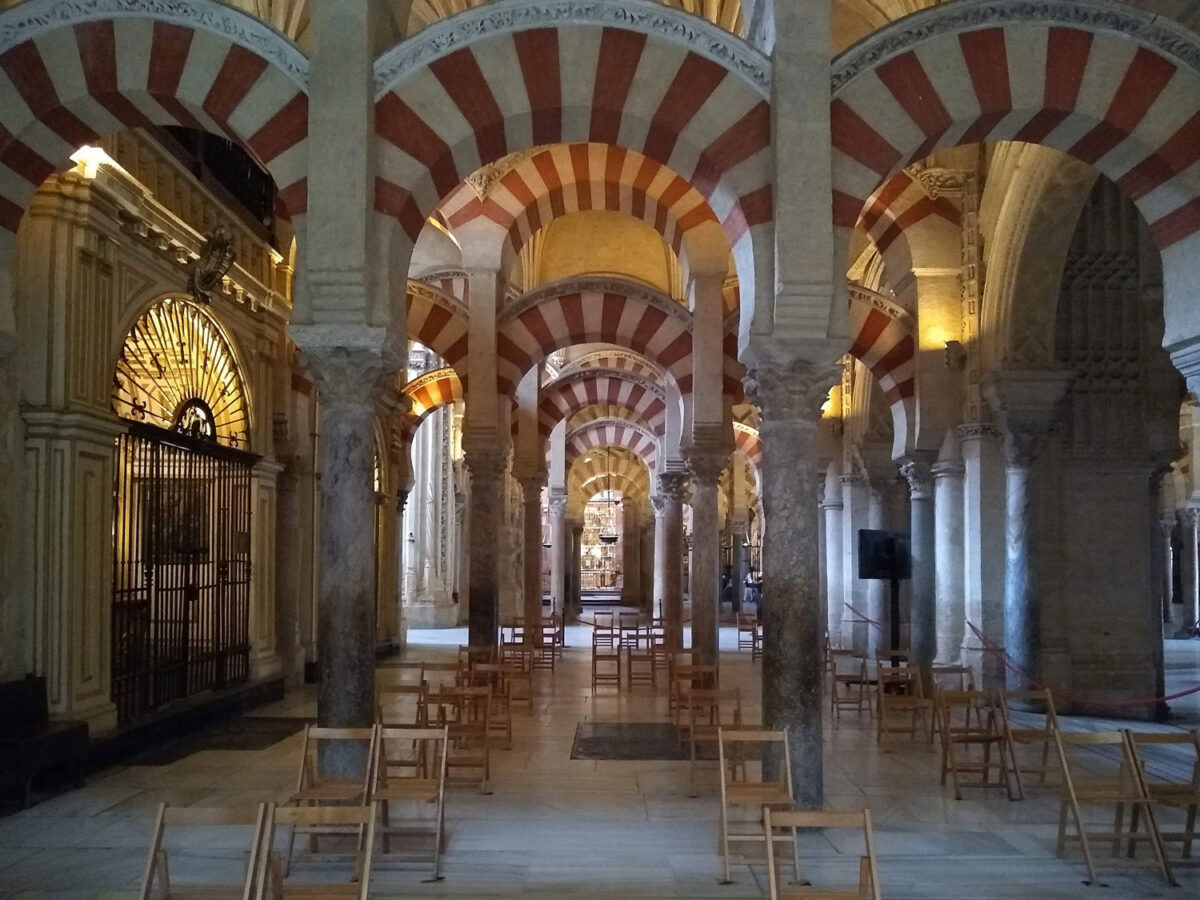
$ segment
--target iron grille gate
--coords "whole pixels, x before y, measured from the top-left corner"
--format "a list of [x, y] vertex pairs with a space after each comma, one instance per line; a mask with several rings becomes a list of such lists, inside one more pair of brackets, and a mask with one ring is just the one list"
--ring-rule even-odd
[[116, 441], [112, 646], [112, 695], [122, 724], [144, 715], [172, 701], [249, 679], [249, 639], [251, 472], [256, 457], [212, 442], [138, 423]]

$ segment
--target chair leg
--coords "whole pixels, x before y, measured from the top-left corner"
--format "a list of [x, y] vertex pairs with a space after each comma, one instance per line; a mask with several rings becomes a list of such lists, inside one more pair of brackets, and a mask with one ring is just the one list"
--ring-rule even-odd
[[722, 796], [721, 815], [722, 858], [723, 864], [723, 874], [722, 884], [732, 884], [732, 879], [730, 870], [729, 849], [727, 807]]

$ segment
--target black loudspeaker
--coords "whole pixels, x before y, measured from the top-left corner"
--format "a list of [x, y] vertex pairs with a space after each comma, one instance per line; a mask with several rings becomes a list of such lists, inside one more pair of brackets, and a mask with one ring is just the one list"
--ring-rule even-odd
[[911, 558], [909, 534], [882, 530], [860, 529], [858, 533], [859, 539], [859, 579], [887, 580], [911, 578]]

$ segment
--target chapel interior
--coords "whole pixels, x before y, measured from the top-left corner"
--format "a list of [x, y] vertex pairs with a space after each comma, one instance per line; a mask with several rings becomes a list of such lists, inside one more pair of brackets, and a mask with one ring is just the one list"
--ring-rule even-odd
[[0, 897], [181, 897], [205, 884], [218, 896], [776, 898], [1183, 897], [1200, 886], [1200, 412], [1200, 2], [1167, 0], [0, 0]]

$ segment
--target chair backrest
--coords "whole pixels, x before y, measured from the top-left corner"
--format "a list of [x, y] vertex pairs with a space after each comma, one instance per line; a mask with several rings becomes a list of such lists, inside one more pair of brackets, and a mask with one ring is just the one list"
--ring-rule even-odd
[[[265, 846], [269, 850], [260, 855], [257, 899], [286, 895], [285, 873], [277, 854], [272, 849], [275, 843], [275, 830], [280, 826], [309, 829], [333, 826], [356, 827], [365, 832], [365, 839], [359, 841], [349, 877], [342, 882], [325, 883], [331, 888], [342, 888], [337, 895], [343, 895], [345, 888], [356, 887], [360, 900], [367, 900], [369, 893], [376, 818], [374, 803], [361, 806], [273, 806], [268, 807]], [[306, 879], [303, 890], [307, 896], [317, 896], [319, 889]]]
[[426, 724], [426, 714], [428, 685], [423, 682], [418, 684], [377, 685], [376, 690], [376, 722], [387, 725], [422, 726]]
[[867, 664], [865, 659], [857, 655], [853, 649], [831, 648], [826, 651], [830, 675], [847, 674], [861, 674]]
[[944, 666], [932, 666], [930, 670], [932, 683], [936, 690], [972, 690], [976, 688], [972, 667], [957, 665], [946, 665]]
[[444, 725], [436, 728], [398, 727], [400, 728], [379, 726], [375, 790], [385, 790], [392, 783], [411, 779], [435, 780], [439, 781], [439, 794], [444, 790], [448, 744], [449, 727]]
[[459, 645], [459, 663], [465, 663], [467, 669], [478, 663], [495, 663], [498, 657], [498, 647], [491, 645]]
[[[1112, 785], [1115, 775], [1117, 781], [1132, 794], [1141, 794], [1140, 789], [1133, 776], [1130, 753], [1131, 745], [1123, 731], [1093, 732], [1065, 732], [1056, 726], [1052, 732], [1063, 775], [1063, 789], [1073, 795], [1077, 787], [1094, 781]], [[1072, 760], [1071, 748], [1093, 749], [1105, 747], [1116, 748], [1116, 753], [1087, 753], [1086, 768]]]
[[[795, 810], [772, 810], [769, 805], [763, 808], [764, 837], [766, 844], [770, 898], [777, 900], [783, 894], [780, 876], [771, 839], [777, 829], [860, 829], [863, 835], [864, 853], [860, 859], [857, 889], [857, 897], [881, 900], [881, 892], [870, 812], [866, 809], [856, 812], [813, 811]], [[832, 890], [826, 892], [816, 888], [808, 888], [806, 892], [819, 896], [832, 896]], [[853, 892], [848, 892], [836, 896], [854, 896]]]
[[[208, 893], [220, 889], [221, 893], [231, 897], [237, 896], [239, 891], [243, 900], [253, 897], [258, 875], [259, 857], [263, 850], [263, 837], [267, 821], [267, 804], [233, 807], [173, 807], [166, 803], [161, 803], [156, 816], [149, 853], [139, 894], [139, 900], [146, 900], [153, 896], [171, 897], [169, 850], [164, 846], [167, 830], [177, 828], [227, 826], [248, 829], [247, 854], [240, 885], [207, 883], [201, 886], [191, 881], [186, 888], [193, 889], [203, 887]], [[179, 867], [175, 866], [175, 874], [180, 875]]]
[[881, 667], [885, 664], [900, 663], [898, 664], [907, 665], [910, 659], [909, 652], [900, 648], [892, 649], [888, 649], [880, 648], [876, 650], [875, 658], [877, 662]]
[[[791, 774], [790, 750], [787, 732], [783, 730], [756, 728], [732, 728], [720, 727], [718, 731], [718, 749], [720, 766], [722, 774], [722, 798], [729, 785], [741, 782], [766, 784], [771, 783], [786, 787], [788, 794], [794, 796], [794, 792]], [[747, 764], [752, 760], [748, 760], [748, 749], [754, 749], [760, 762], [773, 752], [780, 754], [782, 764], [776, 767], [780, 777], [768, 782], [760, 769], [758, 778], [751, 778]], [[741, 780], [736, 777], [738, 769], [743, 773]]]
[[[1200, 795], [1200, 730], [1161, 732], [1142, 732], [1129, 729], [1130, 746], [1135, 762], [1146, 775], [1149, 789], [1153, 792], [1165, 786], [1173, 787], [1177, 793], [1191, 794], [1193, 804]], [[1169, 761], [1156, 758], [1153, 748], [1168, 748], [1184, 750], [1182, 754], [1175, 754], [1179, 758]], [[1170, 774], [1171, 768], [1177, 771], [1180, 763], [1186, 768], [1188, 760], [1191, 765], [1191, 773], [1188, 779], [1172, 778]], [[1150, 756], [1143, 756], [1143, 748], [1150, 750]]]
[[691, 739], [695, 739], [697, 730], [710, 732], [710, 739], [715, 736], [716, 728], [722, 726], [738, 728], [742, 726], [742, 706], [740, 688], [726, 689], [691, 689], [681, 701], [688, 710], [688, 718], [691, 731]]
[[[361, 781], [364, 794], [368, 791], [374, 763], [376, 744], [376, 728], [339, 728], [308, 725], [305, 729], [297, 786], [297, 792], [325, 783]], [[360, 744], [361, 760], [359, 773], [351, 776], [328, 777], [321, 774], [321, 758], [322, 748], [341, 743]]]

